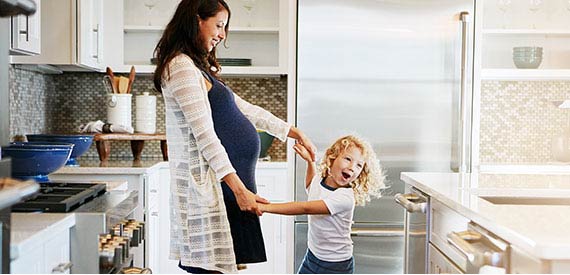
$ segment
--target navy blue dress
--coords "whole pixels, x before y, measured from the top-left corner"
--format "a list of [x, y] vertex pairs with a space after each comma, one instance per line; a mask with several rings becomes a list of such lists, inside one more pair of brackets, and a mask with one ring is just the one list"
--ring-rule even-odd
[[[255, 169], [260, 151], [260, 140], [255, 127], [239, 109], [235, 102], [232, 90], [220, 81], [205, 73], [204, 74], [212, 84], [212, 88], [208, 93], [208, 98], [210, 102], [215, 131], [225, 149], [228, 154], [231, 163], [239, 177], [243, 182], [246, 188], [252, 192], [257, 193], [255, 181]], [[258, 216], [249, 212], [241, 211], [233, 193], [226, 183], [222, 183], [223, 194], [229, 221], [237, 264], [265, 262], [267, 260], [260, 223]], [[193, 273], [199, 273], [199, 270], [193, 269], [182, 268]]]

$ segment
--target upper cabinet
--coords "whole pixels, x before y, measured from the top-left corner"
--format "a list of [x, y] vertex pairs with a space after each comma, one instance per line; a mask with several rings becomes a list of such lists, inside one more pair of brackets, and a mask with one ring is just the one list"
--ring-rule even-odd
[[[288, 74], [290, 57], [295, 56], [289, 52], [294, 48], [295, 6], [296, 1], [284, 0], [226, 0], [232, 12], [230, 23], [230, 30], [226, 40], [217, 47], [217, 56], [222, 59], [222, 75], [279, 75]], [[111, 38], [111, 46], [115, 51], [113, 60], [119, 64], [111, 64], [115, 70], [127, 72], [131, 65], [135, 65], [138, 72], [153, 72], [155, 67], [152, 63], [153, 51], [166, 25], [173, 15], [179, 0], [123, 0], [122, 15], [122, 20], [115, 16], [114, 24], [123, 31]], [[115, 5], [120, 5], [121, 1], [117, 1]], [[118, 13], [116, 9], [110, 12]]]
[[477, 2], [478, 10], [483, 12], [478, 13], [476, 39], [479, 43], [478, 61], [481, 68], [481, 79], [514, 80], [570, 79], [570, 1], [538, 0], [486, 0]]
[[36, 6], [36, 11], [33, 15], [27, 16], [26, 15], [12, 16], [10, 20], [11, 26], [10, 49], [10, 54], [19, 55], [35, 55], [40, 54], [41, 46], [41, 0], [35, 0]]
[[25, 57], [12, 56], [12, 63], [27, 64], [45, 64], [54, 65], [64, 70], [91, 70], [102, 71], [105, 65], [103, 57], [104, 33], [103, 8], [103, 0], [49, 0], [51, 4], [42, 6], [41, 13], [41, 55]]

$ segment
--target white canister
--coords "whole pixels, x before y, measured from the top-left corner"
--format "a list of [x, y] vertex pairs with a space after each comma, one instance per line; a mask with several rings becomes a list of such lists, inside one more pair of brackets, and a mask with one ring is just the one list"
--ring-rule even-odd
[[148, 92], [144, 92], [143, 95], [136, 96], [136, 107], [135, 115], [136, 119], [135, 126], [135, 131], [140, 133], [151, 134], [156, 133], [156, 96], [151, 96]]
[[131, 106], [132, 98], [132, 94], [107, 94], [107, 117], [108, 123], [125, 126], [132, 127], [132, 121], [131, 117], [132, 111]]

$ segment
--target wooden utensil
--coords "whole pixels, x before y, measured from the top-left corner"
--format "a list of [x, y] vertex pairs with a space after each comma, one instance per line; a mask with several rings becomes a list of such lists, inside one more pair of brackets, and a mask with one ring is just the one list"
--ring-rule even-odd
[[129, 79], [125, 77], [121, 76], [119, 78], [119, 82], [118, 86], [119, 88], [119, 92], [120, 94], [124, 94], [128, 92], [129, 84]]
[[110, 67], [106, 67], [106, 75], [108, 75], [112, 86], [113, 93], [118, 93], [117, 85], [114, 84], [116, 83], [114, 74], [111, 68]]
[[132, 66], [129, 74], [128, 83], [127, 93], [131, 93], [133, 83], [135, 79], [135, 68], [136, 67]]

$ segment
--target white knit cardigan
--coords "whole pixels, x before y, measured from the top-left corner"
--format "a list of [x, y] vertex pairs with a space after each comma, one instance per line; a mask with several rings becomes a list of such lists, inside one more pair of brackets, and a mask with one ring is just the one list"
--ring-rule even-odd
[[[231, 234], [220, 184], [222, 178], [235, 171], [231, 164], [226, 152], [214, 130], [211, 112], [205, 80], [201, 72], [187, 55], [181, 54], [170, 61], [162, 79], [162, 85], [166, 111], [166, 131], [171, 179], [170, 209], [171, 229], [170, 258], [181, 261], [182, 265], [229, 273], [236, 273], [236, 263]], [[256, 128], [267, 131], [281, 140], [286, 140], [290, 125], [260, 107], [248, 103], [234, 94], [237, 106]]]

